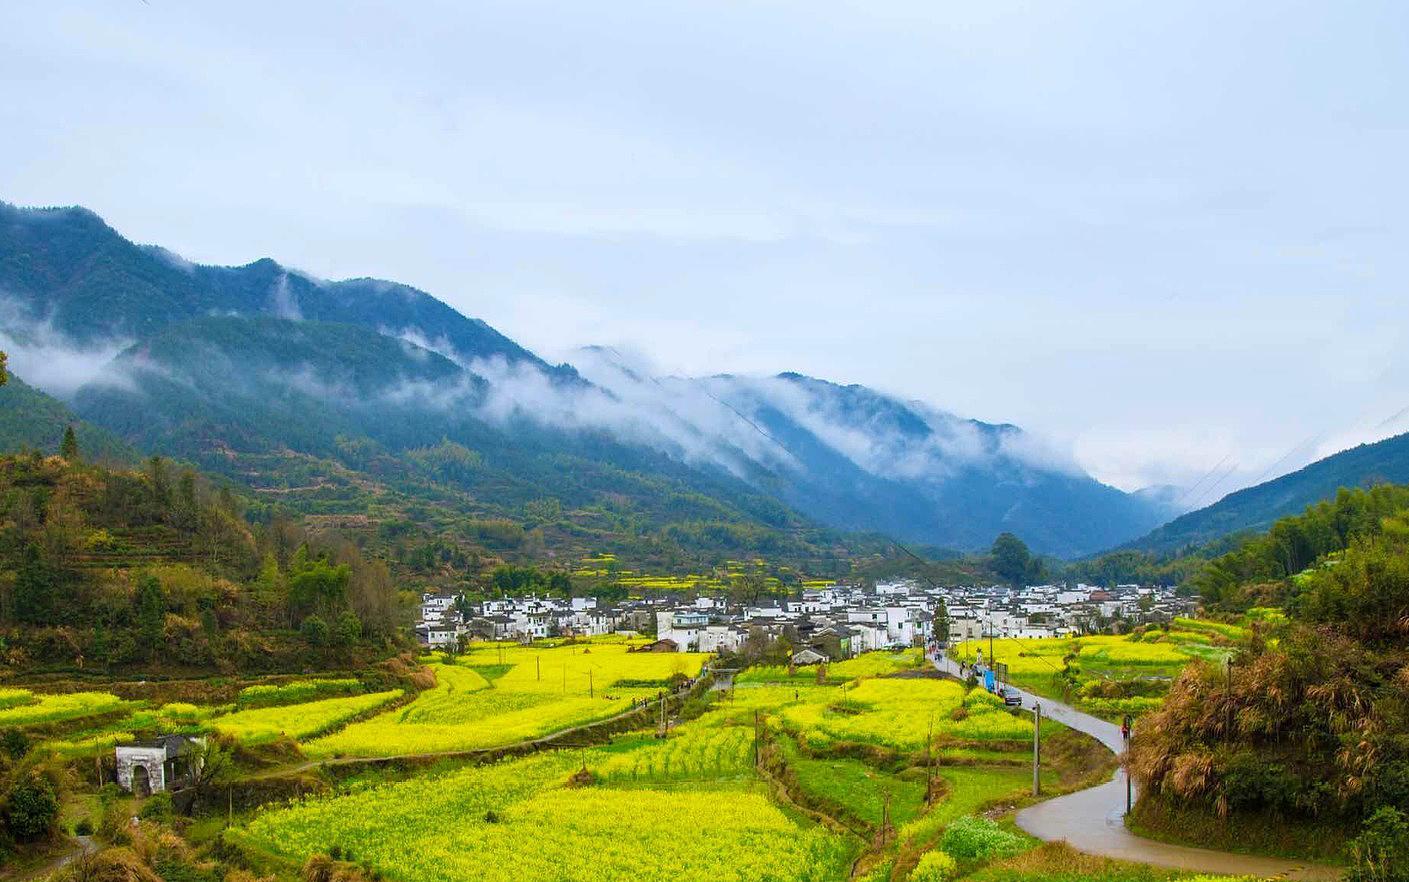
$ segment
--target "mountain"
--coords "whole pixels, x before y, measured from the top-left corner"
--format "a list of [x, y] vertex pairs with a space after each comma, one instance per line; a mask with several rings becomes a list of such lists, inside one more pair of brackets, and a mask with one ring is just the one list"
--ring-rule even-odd
[[1333, 498], [1341, 487], [1366, 487], [1382, 483], [1409, 483], [1409, 432], [1374, 443], [1360, 445], [1317, 461], [1299, 470], [1270, 481], [1232, 493], [1210, 506], [1181, 516], [1125, 546], [1155, 552], [1173, 552], [1240, 532], [1265, 530], [1280, 518], [1301, 513], [1308, 505]]
[[1071, 557], [1141, 524], [1157, 524], [1158, 515], [1139, 500], [1091, 479], [1072, 463], [1043, 451], [1018, 427], [968, 420], [914, 402], [904, 402], [858, 385], [844, 386], [789, 372], [767, 381], [712, 378], [712, 393], [740, 411], [788, 450], [795, 467], [776, 469], [767, 485], [778, 498], [820, 520], [843, 529], [877, 530], [907, 541], [936, 542], [965, 550], [986, 549], [998, 532], [1013, 531], [1045, 553]]
[[432, 498], [443, 509], [534, 526], [541, 511], [562, 509], [542, 540], [573, 551], [627, 541], [659, 551], [710, 546], [740, 555], [787, 547], [824, 556], [840, 541], [825, 530], [887, 534], [919, 544], [963, 550], [984, 549], [1000, 531], [1015, 531], [1039, 552], [1071, 557], [1119, 543], [1160, 523], [1160, 506], [1101, 484], [1015, 427], [969, 420], [856, 385], [840, 385], [790, 372], [773, 377], [656, 377], [605, 349], [585, 349], [572, 365], [552, 365], [487, 325], [412, 287], [367, 279], [336, 282], [313, 279], [266, 258], [236, 268], [193, 265], [158, 247], [134, 245], [86, 209], [26, 209], [0, 205], [0, 308], [18, 369], [29, 351], [118, 352], [69, 396], [76, 414], [147, 450], [174, 454], [310, 511], [334, 512], [381, 504], [400, 518]]
[[11, 373], [6, 384], [0, 387], [0, 451], [20, 451], [29, 449], [51, 454], [58, 453], [66, 428], [74, 427], [80, 451], [85, 459], [129, 464], [137, 459], [137, 451], [108, 431], [83, 421], [62, 402], [27, 384], [20, 378]]
[[436, 298], [409, 286], [367, 278], [328, 283], [283, 267], [268, 257], [237, 268], [194, 265], [159, 247], [135, 245], [110, 228], [95, 214], [83, 208], [25, 209], [0, 202], [0, 291], [18, 312], [17, 321], [41, 324], [77, 345], [139, 339], [177, 321], [213, 315], [260, 315], [299, 320], [335, 321], [413, 340], [452, 359], [498, 359], [529, 363], [557, 375], [572, 375], [569, 369], [551, 367], [480, 320], [467, 318]]

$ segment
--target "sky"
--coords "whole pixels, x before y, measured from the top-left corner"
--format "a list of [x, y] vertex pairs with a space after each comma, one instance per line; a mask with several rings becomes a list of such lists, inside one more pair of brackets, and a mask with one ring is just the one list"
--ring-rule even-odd
[[23, 205], [86, 205], [134, 241], [158, 243], [194, 261], [237, 265], [265, 256], [324, 278], [375, 276], [417, 285], [549, 358], [566, 359], [581, 344], [613, 345], [672, 375], [800, 373], [876, 388], [976, 419], [1017, 424], [1070, 451], [1094, 476], [1125, 489], [1176, 483], [1189, 508], [1353, 444], [1409, 429], [1409, 98], [1409, 7], [1402, 3], [854, 2], [241, 2], [49, 0], [0, 8], [0, 199]]

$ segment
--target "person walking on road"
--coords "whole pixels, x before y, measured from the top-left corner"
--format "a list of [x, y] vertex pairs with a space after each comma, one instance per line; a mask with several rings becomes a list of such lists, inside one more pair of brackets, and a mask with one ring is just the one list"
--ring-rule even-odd
[[1123, 741], [1128, 742], [1130, 736], [1132, 725], [1132, 717], [1127, 713], [1123, 718], [1121, 726], [1121, 732]]

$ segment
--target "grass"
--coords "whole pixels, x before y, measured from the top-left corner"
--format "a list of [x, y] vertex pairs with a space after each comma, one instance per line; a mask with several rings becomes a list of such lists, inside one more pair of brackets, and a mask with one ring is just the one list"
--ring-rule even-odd
[[1155, 840], [1239, 853], [1270, 855], [1336, 864], [1345, 862], [1345, 844], [1358, 833], [1357, 825], [1326, 818], [1313, 822], [1294, 820], [1262, 813], [1234, 813], [1222, 819], [1213, 812], [1172, 805], [1166, 801], [1146, 795], [1140, 799], [1127, 819], [1128, 827], [1138, 835]]
[[1214, 879], [1232, 880], [1234, 877], [1215, 877], [1092, 856], [1076, 851], [1062, 841], [1042, 844], [1017, 856], [992, 863], [963, 877], [968, 882], [1210, 882]]
[[900, 825], [912, 820], [923, 810], [926, 784], [922, 774], [905, 778], [884, 772], [856, 759], [838, 758], [816, 759], [798, 757], [789, 760], [789, 765], [795, 774], [798, 785], [806, 795], [822, 803], [843, 808], [850, 814], [873, 828], [879, 827], [886, 809], [886, 797], [890, 796], [889, 815], [891, 824]]

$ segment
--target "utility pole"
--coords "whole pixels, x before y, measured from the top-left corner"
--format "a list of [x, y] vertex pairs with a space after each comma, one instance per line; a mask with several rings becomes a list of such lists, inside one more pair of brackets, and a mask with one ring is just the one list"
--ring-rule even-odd
[[593, 680], [593, 673], [589, 668], [589, 698], [594, 698], [595, 694]]
[[536, 668], [536, 679], [541, 682], [541, 656], [535, 656]]
[[1034, 709], [1033, 762], [1033, 771], [1032, 792], [1034, 796], [1040, 795], [1040, 739], [1041, 709], [1040, 702], [1035, 702]]

